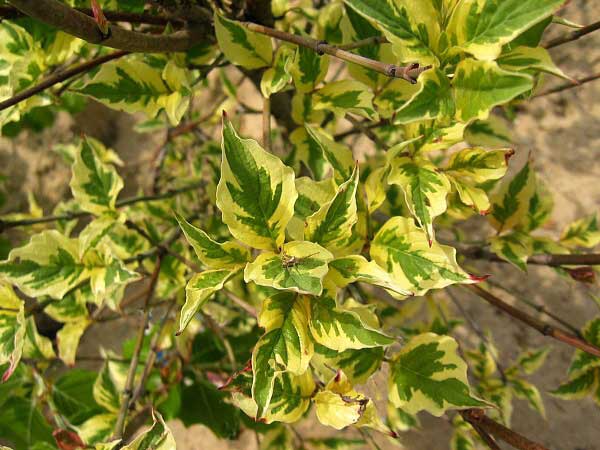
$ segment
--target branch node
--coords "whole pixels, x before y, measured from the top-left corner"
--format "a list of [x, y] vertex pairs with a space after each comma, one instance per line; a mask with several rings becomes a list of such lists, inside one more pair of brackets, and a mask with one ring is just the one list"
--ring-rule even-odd
[[329, 44], [326, 40], [319, 40], [315, 45], [315, 51], [319, 56], [323, 56], [325, 53], [324, 49], [321, 47], [326, 46], [330, 45]]

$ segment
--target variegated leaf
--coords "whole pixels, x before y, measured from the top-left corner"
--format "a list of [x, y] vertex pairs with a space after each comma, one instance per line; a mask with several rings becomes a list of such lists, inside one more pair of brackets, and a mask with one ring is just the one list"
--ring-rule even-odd
[[377, 120], [377, 114], [373, 107], [373, 101], [374, 95], [368, 86], [357, 81], [349, 80], [328, 82], [324, 87], [314, 92], [314, 108], [317, 110], [325, 110], [330, 111], [339, 116], [343, 116], [347, 113], [353, 113], [364, 117], [370, 120]]
[[171, 431], [168, 427], [159, 413], [153, 410], [152, 412], [153, 420], [153, 425], [148, 429], [140, 434], [131, 442], [120, 449], [124, 450], [176, 450], [176, 441]]
[[115, 450], [120, 441], [118, 441], [111, 443], [101, 443], [110, 438], [114, 430], [116, 419], [116, 413], [103, 413], [91, 417], [78, 427], [78, 434], [87, 445], [94, 445], [95, 450]]
[[262, 149], [255, 140], [240, 138], [230, 121], [225, 118], [223, 122], [223, 138], [222, 145], [223, 159], [220, 180], [217, 189], [217, 205], [223, 214], [223, 221], [227, 224], [232, 235], [249, 246], [261, 249], [279, 250], [283, 243], [287, 224], [293, 215], [297, 194], [294, 183], [294, 173], [292, 169], [284, 165], [278, 158]]
[[428, 0], [417, 2], [406, 0], [345, 0], [346, 4], [359, 14], [375, 24], [392, 44], [393, 51], [402, 62], [409, 62], [418, 61], [424, 64], [434, 64], [438, 62], [436, 54], [440, 32], [440, 27], [435, 2]]
[[330, 271], [329, 275], [338, 287], [342, 288], [351, 283], [358, 282], [363, 282], [378, 286], [390, 291], [401, 297], [411, 296], [414, 294], [410, 291], [411, 285], [404, 286], [394, 280], [394, 278], [374, 261], [367, 261], [362, 255], [351, 255], [345, 257], [337, 258], [329, 263]]
[[424, 231], [416, 226], [411, 218], [392, 217], [378, 232], [373, 239], [370, 252], [372, 257], [375, 262], [392, 274], [394, 281], [404, 286], [411, 286], [411, 290], [417, 295], [421, 295], [431, 289], [439, 289], [455, 283], [474, 283], [481, 280], [468, 274], [461, 269], [456, 261], [456, 250], [451, 247], [439, 244], [435, 241], [430, 244]]
[[25, 335], [22, 354], [23, 358], [50, 360], [56, 357], [51, 340], [38, 332], [37, 326], [33, 316], [30, 316], [25, 319]]
[[495, 106], [506, 103], [519, 95], [531, 90], [533, 86], [533, 78], [528, 74], [507, 71], [499, 67], [495, 61], [479, 61], [472, 59], [464, 59], [457, 65], [452, 84], [455, 92], [456, 118], [461, 121], [468, 122], [474, 119], [487, 119], [491, 110]]
[[560, 243], [568, 247], [579, 247], [590, 248], [594, 247], [600, 243], [600, 228], [598, 224], [598, 217], [597, 212], [588, 216], [578, 220], [568, 225], [562, 233]]
[[297, 174], [300, 169], [302, 164], [310, 171], [314, 180], [323, 180], [330, 167], [327, 160], [324, 155], [320, 145], [308, 133], [305, 127], [298, 127], [290, 134], [289, 139], [293, 147], [292, 153], [289, 164], [293, 164]]
[[524, 220], [528, 213], [530, 201], [536, 190], [536, 184], [535, 173], [531, 167], [529, 161], [513, 176], [504, 178], [498, 190], [494, 192], [491, 198], [492, 206], [491, 214], [487, 217], [496, 230], [501, 231], [513, 228]]
[[238, 272], [233, 269], [216, 269], [202, 272], [195, 275], [190, 279], [186, 286], [186, 301], [180, 313], [179, 328], [177, 334], [181, 334], [195, 315], [200, 309], [211, 297], [216, 292], [222, 289], [225, 283]]
[[248, 248], [232, 241], [227, 241], [223, 243], [216, 242], [202, 230], [189, 223], [184, 217], [177, 213], [174, 214], [186, 238], [194, 250], [201, 262], [210, 269], [218, 269], [223, 268], [234, 269], [244, 265], [250, 258], [250, 252]]
[[494, 60], [500, 53], [503, 45], [508, 43], [520, 34], [551, 15], [565, 0], [465, 0], [458, 3], [454, 10], [446, 31], [450, 40], [450, 44], [456, 46], [458, 50], [466, 51], [481, 60]]
[[445, 172], [457, 178], [468, 181], [472, 184], [477, 184], [501, 178], [505, 175], [508, 165], [508, 160], [515, 152], [511, 149], [504, 149], [488, 151], [482, 148], [468, 148], [459, 151], [453, 154], [445, 170]]
[[[596, 368], [600, 368], [600, 358], [597, 357], [581, 350], [576, 350], [568, 370], [569, 377], [572, 378], [582, 373]], [[588, 322], [582, 330], [582, 334], [586, 342], [598, 347], [600, 344], [600, 318], [596, 318]]]
[[11, 251], [7, 260], [0, 262], [0, 274], [8, 281], [18, 286], [20, 290], [29, 296], [34, 297], [45, 295], [55, 298], [60, 299], [70, 290], [89, 277], [89, 273], [79, 258], [78, 241], [64, 236], [55, 230], [49, 230], [32, 236], [30, 242], [24, 246]]
[[447, 207], [446, 198], [451, 189], [450, 183], [445, 175], [438, 172], [436, 166], [427, 159], [422, 158], [416, 159], [402, 156], [394, 159], [391, 163], [391, 169], [388, 179], [388, 183], [399, 185], [404, 193], [406, 203], [411, 213], [426, 232], [430, 243], [433, 242], [434, 236], [433, 219], [446, 211]]
[[309, 298], [304, 296], [286, 292], [280, 292], [264, 301], [259, 317], [259, 325], [265, 329], [265, 333], [256, 344], [252, 356], [252, 367], [254, 375], [252, 389], [252, 397], [258, 406], [256, 418], [261, 418], [269, 407], [272, 400], [275, 378], [278, 373], [287, 372], [298, 375], [303, 374], [307, 369], [314, 350], [308, 329], [308, 323], [311, 314]]
[[379, 347], [391, 344], [395, 341], [381, 331], [376, 318], [363, 316], [359, 312], [348, 308], [338, 307], [331, 291], [327, 290], [322, 296], [311, 300], [312, 316], [309, 324], [312, 336], [316, 342], [330, 349], [342, 352], [349, 349], [357, 349]]
[[591, 393], [597, 388], [598, 382], [596, 374], [600, 369], [593, 369], [570, 377], [569, 380], [563, 383], [556, 389], [550, 392], [552, 395], [565, 400], [572, 400], [584, 398]]
[[293, 78], [294, 84], [298, 92], [305, 93], [313, 91], [325, 78], [329, 65], [329, 56], [325, 55], [321, 56], [311, 49], [299, 45], [296, 50], [290, 71]]
[[132, 113], [144, 112], [149, 118], [155, 118], [163, 109], [172, 125], [177, 125], [189, 106], [191, 91], [188, 69], [178, 67], [174, 61], [161, 60], [156, 62], [144, 58], [144, 56], [133, 55], [128, 57], [103, 64], [100, 69], [89, 81], [76, 85], [72, 89], [76, 92], [93, 98], [112, 108]]
[[389, 429], [384, 425], [379, 417], [374, 404], [372, 400], [354, 390], [343, 371], [338, 371], [336, 375], [328, 382], [324, 389], [316, 393], [313, 399], [315, 405], [317, 418], [323, 424], [339, 430], [351, 425], [355, 425], [359, 427], [368, 427], [391, 434]]
[[345, 373], [352, 384], [364, 384], [381, 366], [384, 356], [384, 347], [374, 347], [359, 349], [349, 349], [341, 352], [337, 350], [330, 349], [320, 344], [315, 344], [315, 353], [310, 364], [323, 374], [329, 376], [332, 368], [341, 370]]
[[249, 31], [239, 23], [228, 19], [215, 12], [214, 18], [215, 32], [219, 46], [228, 60], [247, 69], [256, 69], [270, 65], [273, 58], [271, 41], [269, 37]]
[[359, 180], [359, 173], [358, 166], [355, 166], [352, 176], [345, 182], [339, 186], [336, 193], [332, 199], [323, 205], [313, 214], [306, 218], [304, 236], [306, 240], [317, 243], [326, 248], [335, 254], [339, 251], [344, 249], [352, 234], [352, 228], [358, 222], [356, 194]]
[[70, 184], [73, 196], [78, 203], [81, 209], [97, 215], [114, 211], [117, 197], [123, 186], [123, 181], [114, 167], [101, 161], [99, 157], [97, 148], [101, 145], [94, 138], [83, 138], [79, 148], [75, 155], [75, 160], [72, 166], [73, 175]]
[[401, 124], [406, 124], [431, 119], [435, 119], [454, 116], [455, 107], [451, 86], [449, 79], [441, 70], [435, 69], [425, 71], [419, 78], [418, 90], [398, 109], [393, 117], [394, 123]]
[[533, 252], [532, 241], [529, 235], [518, 231], [513, 232], [505, 235], [490, 237], [491, 250], [498, 256], [514, 265], [523, 271], [527, 271], [527, 259]]
[[[416, 84], [407, 83], [405, 80], [394, 79], [384, 85], [383, 89], [378, 92], [373, 102], [377, 106], [377, 110], [381, 118], [389, 119], [393, 117], [396, 112], [403, 107], [410, 101], [414, 99], [416, 95], [424, 89], [423, 77], [421, 77], [420, 82]], [[429, 109], [434, 109], [439, 105], [435, 104], [428, 108], [422, 102], [421, 107], [422, 110]], [[415, 103], [409, 110], [417, 106], [417, 101]], [[408, 120], [412, 113], [406, 115]]]
[[295, 240], [304, 240], [305, 222], [307, 218], [317, 212], [322, 205], [328, 203], [336, 193], [336, 185], [332, 178], [321, 181], [316, 181], [307, 177], [302, 177], [295, 180], [296, 189], [298, 193], [298, 197], [294, 205], [294, 216], [289, 222], [287, 231], [290, 237]]
[[492, 114], [485, 120], [476, 120], [470, 123], [465, 130], [464, 135], [465, 141], [472, 146], [478, 146], [486, 148], [505, 148], [511, 146], [513, 139], [511, 129], [510, 131], [508, 121], [496, 115]]
[[124, 286], [141, 278], [140, 274], [127, 268], [123, 262], [115, 257], [109, 252], [101, 253], [95, 249], [88, 252], [83, 260], [90, 277], [90, 287], [96, 304], [100, 306], [107, 300], [110, 307], [115, 308], [117, 304], [111, 303], [119, 300], [117, 294]]
[[59, 330], [56, 337], [58, 348], [58, 354], [61, 359], [67, 365], [72, 367], [75, 363], [76, 355], [80, 340], [86, 330], [91, 323], [91, 321], [85, 318], [81, 320], [68, 322]]
[[467, 377], [467, 365], [459, 356], [457, 352], [458, 345], [454, 339], [448, 336], [440, 336], [433, 333], [424, 333], [412, 338], [391, 361], [391, 373], [389, 382], [390, 400], [394, 406], [401, 408], [411, 414], [424, 410], [438, 417], [450, 409], [459, 409], [475, 407], [485, 407], [486, 403], [474, 397], [470, 392]]
[[324, 156], [333, 168], [334, 172], [334, 179], [339, 186], [350, 178], [354, 170], [356, 163], [351, 149], [343, 144], [335, 142], [332, 137], [323, 130], [313, 126], [306, 126], [308, 133], [320, 147]]
[[[527, 214], [519, 225], [519, 229], [525, 232], [530, 232], [540, 227], [550, 219], [554, 205], [552, 194], [541, 180], [537, 179], [536, 182], [536, 188], [534, 193], [530, 200]], [[556, 253], [564, 253], [564, 250], [557, 250]]]
[[548, 347], [544, 347], [534, 350], [530, 350], [523, 353], [518, 357], [517, 364], [526, 374], [532, 374], [539, 370], [543, 365], [545, 361], [547, 356], [552, 349]]
[[128, 365], [118, 362], [106, 359], [97, 377], [93, 387], [93, 395], [95, 402], [111, 413], [118, 413], [121, 402], [121, 395], [126, 383]]
[[273, 94], [282, 90], [290, 81], [292, 79], [291, 70], [292, 59], [294, 54], [293, 50], [288, 46], [281, 46], [276, 53], [273, 66], [265, 71], [262, 77], [260, 85], [261, 92], [265, 98], [269, 98]]
[[516, 396], [527, 401], [532, 409], [537, 412], [543, 417], [546, 418], [545, 409], [541, 395], [539, 391], [535, 385], [523, 379], [514, 379], [510, 381], [511, 387]]
[[2, 376], [1, 381], [6, 382], [14, 372], [21, 358], [24, 343], [25, 331], [25, 325], [24, 302], [16, 296], [11, 286], [4, 283], [0, 283], [0, 366], [9, 363]]
[[300, 293], [314, 295], [320, 295], [323, 289], [322, 281], [328, 271], [328, 263], [333, 259], [333, 255], [327, 250], [316, 243], [305, 241], [295, 241], [284, 244], [280, 253], [266, 252], [261, 254], [252, 262], [247, 264], [244, 273], [244, 279], [247, 283], [251, 281], [259, 285], [271, 287], [282, 290], [288, 290]]
[[569, 77], [559, 68], [555, 65], [548, 51], [542, 47], [533, 47], [519, 46], [511, 51], [503, 54], [498, 58], [497, 62], [501, 68], [511, 71], [524, 71], [532, 74], [538, 71], [546, 72], [568, 80], [573, 80]]

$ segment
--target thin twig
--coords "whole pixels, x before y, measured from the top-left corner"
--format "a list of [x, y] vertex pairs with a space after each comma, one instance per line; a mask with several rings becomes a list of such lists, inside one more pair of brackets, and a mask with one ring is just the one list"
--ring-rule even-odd
[[565, 34], [554, 39], [543, 45], [544, 48], [549, 49], [578, 39], [588, 34], [600, 29], [600, 20], [589, 25], [583, 27], [571, 32]]
[[106, 55], [78, 64], [71, 68], [54, 74], [44, 79], [38, 84], [21, 91], [4, 101], [0, 102], [0, 111], [15, 105], [49, 88], [70, 78], [86, 72], [96, 67], [109, 61], [118, 59], [130, 53], [126, 51], [116, 51], [116, 52]]
[[[173, 17], [169, 17], [158, 15], [153, 15], [142, 13], [138, 13], [118, 11], [103, 10], [104, 15], [109, 21], [120, 22], [138, 23], [156, 25], [166, 25], [170, 22], [180, 23], [184, 22], [181, 19]], [[12, 20], [27, 16], [15, 8], [10, 6], [0, 6], [0, 18]], [[93, 17], [93, 11], [89, 8], [73, 8], [88, 16]]]
[[465, 420], [472, 425], [479, 428], [485, 432], [505, 442], [518, 450], [548, 450], [546, 447], [538, 443], [532, 441], [520, 434], [506, 427], [486, 416], [484, 411], [480, 409], [469, 409], [462, 412], [462, 415]]
[[463, 418], [467, 421], [478, 434], [486, 444], [492, 450], [501, 450], [501, 449], [492, 437], [476, 422], [471, 420], [466, 411], [461, 411], [460, 413]]
[[337, 45], [336, 47], [342, 50], [346, 50], [348, 51], [356, 49], [361, 47], [380, 44], [389, 43], [389, 42], [385, 36], [375, 36], [345, 44]]
[[[539, 254], [537, 255], [532, 255], [527, 258], [527, 264], [540, 265], [555, 267], [570, 265], [575, 265], [579, 266], [583, 265], [587, 266], [600, 265], [600, 254]], [[489, 260], [489, 261], [506, 263], [508, 262], [489, 250], [479, 247], [472, 247], [462, 248], [458, 245], [457, 251], [468, 258]]]
[[169, 304], [169, 305], [157, 328], [156, 333], [154, 334], [150, 343], [150, 352], [148, 356], [141, 376], [137, 387], [133, 393], [130, 402], [132, 407], [135, 403], [144, 393], [146, 381], [153, 367], [159, 349], [158, 348], [159, 340], [166, 325], [171, 312], [176, 303], [173, 299]]
[[141, 327], [138, 332], [136, 343], [126, 378], [125, 387], [122, 393], [120, 409], [117, 418], [113, 434], [111, 440], [116, 440], [121, 439], [125, 427], [125, 423], [130, 404], [133, 394], [133, 387], [136, 371], [140, 356], [143, 344], [146, 329], [148, 325], [150, 312], [149, 305], [154, 294], [160, 271], [162, 258], [159, 252], [159, 257], [156, 263], [151, 279], [150, 288], [146, 297], [144, 307], [144, 314]]
[[[43, 223], [47, 223], [62, 220], [70, 220], [78, 218], [92, 216], [91, 213], [84, 211], [74, 211], [56, 215], [46, 216], [39, 218], [28, 219], [9, 221], [0, 220], [0, 233], [8, 229], [17, 227], [34, 225]], [[163, 193], [154, 195], [148, 195], [132, 197], [117, 201], [115, 206], [119, 208], [143, 202], [147, 202], [169, 198], [176, 196], [180, 194], [192, 191], [204, 186], [205, 182], [198, 182], [185, 187], [169, 190]]]
[[532, 98], [537, 98], [542, 97], [574, 88], [593, 81], [600, 79], [600, 73], [594, 74], [584, 78], [580, 79], [576, 79], [575, 82], [569, 82], [562, 84], [550, 89], [535, 94]]
[[372, 129], [366, 126], [360, 121], [350, 115], [346, 115], [346, 119], [353, 124], [353, 126], [361, 132], [381, 149], [388, 151], [389, 146], [372, 131]]
[[389, 64], [367, 58], [339, 48], [324, 41], [319, 41], [309, 37], [297, 35], [250, 22], [240, 23], [250, 30], [280, 40], [311, 49], [321, 55], [327, 54], [345, 61], [356, 64], [383, 74], [390, 77], [403, 79], [414, 84], [417, 82], [417, 78], [423, 71], [428, 70], [431, 66], [421, 66], [417, 63], [406, 66], [398, 66], [393, 64]]
[[535, 329], [545, 336], [549, 336], [568, 345], [579, 349], [594, 356], [600, 357], [600, 349], [586, 342], [574, 335], [554, 327], [520, 310], [505, 302], [491, 293], [476, 285], [462, 285], [466, 288], [472, 291], [480, 297], [518, 320]]
[[253, 317], [258, 317], [257, 310], [242, 299], [227, 289], [223, 289], [224, 294], [235, 304], [245, 311]]

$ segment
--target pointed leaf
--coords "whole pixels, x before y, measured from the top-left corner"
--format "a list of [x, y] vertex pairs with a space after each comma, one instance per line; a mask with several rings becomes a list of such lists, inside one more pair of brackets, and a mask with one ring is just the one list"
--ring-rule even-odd
[[467, 378], [467, 365], [457, 354], [458, 345], [454, 339], [448, 336], [441, 336], [431, 333], [425, 333], [412, 338], [395, 357], [391, 364], [392, 370], [389, 383], [390, 395], [390, 401], [396, 406], [412, 414], [425, 410], [438, 417], [450, 409], [460, 409], [474, 407], [485, 407], [486, 403], [473, 397], [470, 391]]
[[503, 45], [508, 43], [525, 31], [553, 14], [558, 7], [563, 4], [565, 0], [465, 0], [458, 3], [454, 10], [447, 29], [450, 43], [482, 60], [494, 60], [500, 53]]
[[228, 60], [247, 69], [256, 69], [270, 65], [273, 57], [271, 39], [267, 36], [255, 33], [250, 31], [237, 22], [228, 19], [215, 12], [214, 19], [215, 32], [219, 46]]
[[237, 243], [231, 241], [227, 241], [223, 243], [216, 242], [203, 231], [189, 223], [184, 217], [177, 213], [174, 214], [186, 238], [203, 264], [209, 268], [213, 269], [222, 268], [228, 268], [233, 269], [245, 264], [250, 258], [250, 254], [249, 249]]
[[281, 46], [276, 54], [273, 66], [265, 71], [262, 77], [260, 86], [261, 92], [265, 98], [269, 98], [271, 95], [280, 91], [287, 85], [292, 78], [290, 71], [290, 67], [292, 63], [292, 59], [294, 54], [293, 50], [287, 46]]
[[342, 80], [327, 83], [324, 87], [318, 90], [313, 94], [314, 98], [314, 106], [315, 110], [325, 110], [330, 111], [337, 115], [341, 116], [347, 113], [353, 113], [371, 120], [377, 120], [377, 114], [373, 107], [373, 99], [374, 95], [368, 86], [360, 82], [351, 80]]
[[494, 61], [478, 61], [471, 59], [464, 59], [458, 65], [452, 83], [455, 90], [456, 112], [456, 118], [461, 121], [467, 122], [473, 119], [487, 119], [491, 110], [495, 106], [506, 103], [519, 95], [531, 90], [533, 86], [533, 78], [526, 74], [511, 72], [501, 69]]
[[446, 211], [447, 207], [446, 198], [451, 189], [450, 183], [445, 175], [438, 172], [436, 166], [426, 159], [412, 159], [408, 157], [396, 157], [391, 164], [391, 170], [388, 180], [389, 184], [398, 184], [404, 193], [406, 203], [411, 213], [426, 232], [430, 242], [434, 239], [433, 219]]
[[590, 248], [594, 247], [600, 243], [600, 228], [598, 224], [598, 215], [595, 213], [578, 220], [568, 225], [561, 235], [561, 244], [571, 247], [579, 247]]
[[538, 71], [546, 72], [568, 80], [572, 80], [558, 67], [554, 63], [548, 51], [542, 47], [534, 47], [519, 46], [511, 51], [503, 54], [498, 58], [497, 63], [503, 68], [510, 71], [525, 71], [528, 73], [534, 73]]
[[330, 373], [331, 368], [342, 370], [345, 373], [352, 384], [364, 384], [381, 366], [384, 356], [384, 349], [381, 347], [375, 347], [359, 349], [349, 349], [341, 352], [336, 350], [331, 349], [319, 344], [315, 344], [315, 354], [311, 361], [311, 365], [323, 373]]
[[572, 377], [567, 381], [559, 386], [557, 389], [550, 392], [553, 396], [566, 400], [574, 400], [583, 398], [596, 389], [597, 385], [596, 374], [597, 368]]
[[334, 176], [335, 182], [339, 185], [347, 181], [351, 176], [356, 165], [351, 149], [343, 144], [335, 142], [330, 135], [319, 128], [311, 126], [305, 126], [309, 134], [321, 148], [324, 156], [334, 169]]
[[300, 293], [315, 295], [320, 295], [323, 288], [322, 281], [328, 271], [328, 263], [334, 257], [330, 252], [317, 244], [306, 241], [294, 241], [284, 244], [281, 254], [266, 252], [258, 256], [255, 261], [247, 264], [244, 273], [244, 280], [248, 282], [253, 281], [259, 285], [271, 287], [282, 290], [288, 290]]
[[495, 236], [490, 239], [491, 249], [496, 255], [514, 265], [523, 271], [527, 272], [527, 259], [533, 252], [531, 237], [524, 233], [515, 231], [509, 234], [499, 236]]
[[292, 65], [290, 69], [293, 78], [294, 84], [298, 92], [304, 93], [313, 91], [325, 78], [329, 65], [329, 57], [325, 55], [320, 56], [313, 50], [302, 46], [298, 46], [295, 53]]
[[294, 171], [286, 166], [276, 157], [262, 149], [255, 140], [240, 138], [229, 120], [223, 119], [223, 139], [222, 143], [223, 159], [220, 180], [217, 189], [217, 205], [223, 214], [223, 220], [228, 226], [233, 236], [246, 244], [255, 248], [278, 250], [283, 243], [285, 236], [285, 229], [293, 214], [293, 208], [297, 195], [294, 183]]
[[18, 298], [11, 287], [4, 283], [0, 283], [0, 366], [9, 363], [2, 376], [1, 381], [6, 382], [14, 372], [21, 358], [24, 343], [25, 327], [24, 302]]

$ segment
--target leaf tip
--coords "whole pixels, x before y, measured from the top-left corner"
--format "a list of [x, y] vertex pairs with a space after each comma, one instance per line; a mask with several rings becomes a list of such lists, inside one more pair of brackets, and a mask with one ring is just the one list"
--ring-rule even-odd
[[491, 275], [492, 274], [487, 274], [480, 276], [478, 276], [473, 274], [469, 274], [469, 279], [474, 282], [477, 283], [483, 282], [488, 279]]
[[511, 148], [512, 149], [510, 149], [506, 151], [504, 156], [505, 158], [505, 164], [508, 165], [509, 161], [515, 154], [515, 150]]

